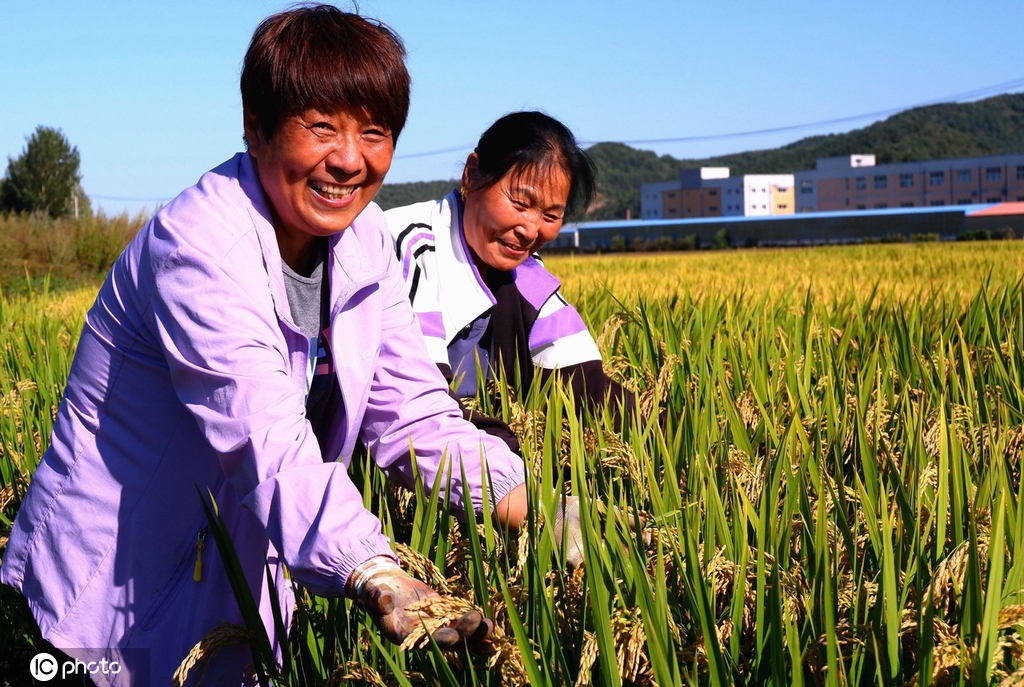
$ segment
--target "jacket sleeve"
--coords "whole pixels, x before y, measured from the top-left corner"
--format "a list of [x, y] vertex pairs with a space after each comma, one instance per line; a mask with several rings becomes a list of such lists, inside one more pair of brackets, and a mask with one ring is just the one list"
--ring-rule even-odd
[[555, 291], [541, 306], [536, 319], [530, 328], [529, 337], [530, 353], [536, 366], [547, 370], [567, 367], [590, 361], [601, 361], [601, 355], [593, 338], [578, 311], [563, 298], [560, 292]]
[[[464, 419], [468, 421], [475, 427], [500, 440], [505, 443], [509, 450], [520, 456], [523, 456], [518, 438], [508, 424], [498, 418], [492, 417], [466, 407], [462, 400], [456, 396], [453, 392], [449, 391], [449, 395], [456, 401], [463, 415]], [[449, 372], [445, 378], [450, 379], [450, 367]]]
[[[387, 276], [381, 284], [384, 305], [382, 343], [370, 391], [362, 437], [375, 461], [391, 479], [409, 486], [413, 481], [412, 463], [409, 459], [410, 445], [414, 451], [417, 470], [429, 489], [439, 479], [450, 488], [449, 497], [457, 508], [480, 515], [485, 499], [493, 506], [514, 488], [525, 481], [524, 463], [501, 439], [479, 430], [464, 419], [462, 410], [449, 393], [448, 385], [435, 363], [428, 354], [420, 328], [415, 319], [400, 274], [393, 262], [387, 266]], [[461, 481], [464, 469], [467, 482]], [[491, 484], [489, 492], [484, 483]]]
[[586, 325], [576, 309], [563, 298], [560, 292], [556, 292], [543, 304], [529, 335], [533, 361], [541, 370], [541, 379], [545, 380], [555, 374], [572, 392], [578, 413], [582, 414], [585, 408], [597, 413], [607, 405], [613, 416], [616, 429], [621, 427], [624, 417], [631, 417], [636, 411], [636, 398], [631, 392], [612, 379], [604, 372], [600, 352]]
[[303, 385], [290, 378], [288, 335], [277, 320], [270, 290], [253, 281], [252, 267], [263, 263], [257, 248], [241, 259], [214, 260], [187, 245], [179, 246], [156, 271], [152, 305], [152, 325], [162, 343], [175, 391], [216, 453], [222, 469], [244, 505], [256, 515], [296, 580], [321, 595], [342, 595], [349, 573], [361, 562], [375, 555], [392, 555], [377, 518], [363, 507], [362, 497], [340, 462], [324, 462], [315, 436], [305, 418]]

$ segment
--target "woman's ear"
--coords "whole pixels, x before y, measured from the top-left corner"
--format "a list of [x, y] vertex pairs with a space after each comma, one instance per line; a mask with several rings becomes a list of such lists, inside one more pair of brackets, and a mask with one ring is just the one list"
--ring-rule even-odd
[[243, 122], [245, 141], [249, 152], [254, 159], [258, 159], [259, 150], [263, 140], [258, 120], [254, 112], [248, 109], [243, 109]]
[[473, 185], [473, 179], [475, 178], [479, 163], [477, 152], [472, 152], [467, 158], [462, 175], [461, 184], [461, 189], [463, 196], [470, 191]]

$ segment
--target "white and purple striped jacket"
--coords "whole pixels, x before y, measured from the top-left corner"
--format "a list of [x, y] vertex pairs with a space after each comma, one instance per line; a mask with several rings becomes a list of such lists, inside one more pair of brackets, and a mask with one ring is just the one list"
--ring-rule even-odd
[[480, 276], [464, 238], [460, 198], [456, 190], [444, 198], [392, 209], [385, 213], [412, 304], [427, 342], [430, 355], [446, 375], [451, 376], [449, 346], [458, 335], [480, 318], [490, 316], [490, 322], [485, 336], [492, 364], [500, 359], [510, 381], [518, 374], [524, 389], [532, 381], [537, 367], [542, 371], [584, 372], [578, 376], [592, 394], [618, 386], [604, 375], [597, 345], [576, 309], [561, 296], [557, 280], [535, 255], [511, 272], [492, 271], [485, 282]]

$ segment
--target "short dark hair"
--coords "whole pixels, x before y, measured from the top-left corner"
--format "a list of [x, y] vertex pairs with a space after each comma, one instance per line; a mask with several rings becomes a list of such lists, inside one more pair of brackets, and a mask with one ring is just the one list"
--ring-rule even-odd
[[243, 108], [252, 114], [266, 138], [272, 137], [282, 118], [313, 109], [333, 113], [343, 110], [363, 110], [390, 130], [396, 143], [405, 124], [409, 107], [410, 77], [405, 64], [406, 53], [400, 37], [383, 23], [324, 4], [303, 4], [267, 17], [255, 30], [245, 57], [240, 82]]
[[482, 135], [475, 150], [478, 160], [477, 167], [470, 178], [473, 189], [483, 189], [493, 186], [511, 171], [517, 174], [545, 173], [554, 167], [562, 168], [570, 177], [570, 190], [566, 204], [565, 217], [572, 217], [585, 212], [595, 194], [595, 167], [587, 154], [581, 149], [571, 131], [559, 121], [540, 111], [521, 111], [508, 114], [495, 121]]

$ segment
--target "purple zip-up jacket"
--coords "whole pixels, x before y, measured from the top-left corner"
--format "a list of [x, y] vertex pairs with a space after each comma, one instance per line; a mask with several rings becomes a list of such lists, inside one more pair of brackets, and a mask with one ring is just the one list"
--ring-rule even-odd
[[[378, 519], [367, 510], [346, 469], [359, 440], [388, 477], [407, 486], [413, 481], [409, 445], [414, 447], [418, 471], [428, 486], [450, 474], [452, 499], [459, 508], [479, 514], [483, 506], [483, 459], [492, 485], [488, 501], [493, 505], [524, 480], [524, 465], [503, 443], [467, 424], [428, 352], [411, 308], [382, 212], [372, 203], [349, 228], [329, 239], [330, 340], [343, 401], [321, 448], [304, 414], [309, 341], [291, 320], [270, 209], [247, 154], [241, 153], [201, 178], [146, 224], [115, 264], [86, 320], [51, 440], [16, 519], [0, 572], [3, 581], [22, 590], [46, 639], [75, 657], [118, 660], [119, 674], [92, 675], [98, 683], [165, 685], [190, 648], [214, 627], [242, 621], [201, 506], [199, 491], [212, 493], [228, 527], [271, 638], [276, 641], [264, 564], [268, 560], [286, 624], [294, 600], [282, 568], [317, 595], [342, 595], [352, 569], [374, 555], [393, 555]], [[205, 683], [239, 684], [252, 654], [238, 646], [218, 654]], [[461, 483], [460, 458], [469, 483]]]

